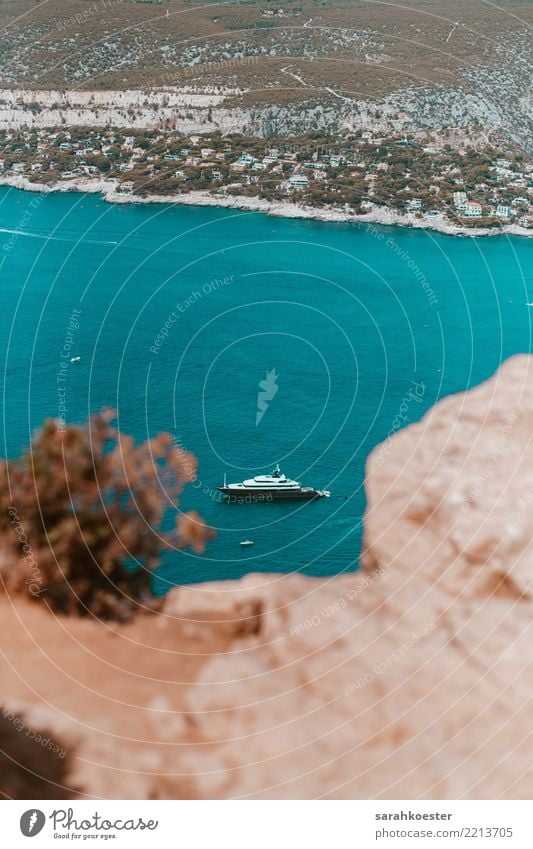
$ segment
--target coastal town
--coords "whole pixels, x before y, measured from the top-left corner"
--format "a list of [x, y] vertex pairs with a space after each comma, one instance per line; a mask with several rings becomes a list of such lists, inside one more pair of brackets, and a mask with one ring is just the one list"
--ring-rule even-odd
[[466, 228], [497, 228], [513, 224], [525, 230], [533, 230], [533, 164], [519, 147], [510, 152], [508, 146], [470, 144], [463, 137], [461, 145], [450, 131], [385, 138], [368, 129], [333, 138], [317, 131], [294, 138], [253, 138], [242, 135], [215, 133], [183, 135], [165, 126], [155, 129], [24, 128], [0, 131], [0, 182], [40, 190], [75, 188], [81, 180], [87, 189], [105, 182], [122, 200], [182, 198], [200, 194], [221, 203], [230, 199], [294, 205], [356, 216], [386, 209], [415, 221], [433, 219]]

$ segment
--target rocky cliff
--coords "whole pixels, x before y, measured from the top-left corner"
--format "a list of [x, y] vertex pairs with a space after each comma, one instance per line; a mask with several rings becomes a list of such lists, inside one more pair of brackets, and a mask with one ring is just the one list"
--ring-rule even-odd
[[241, 581], [175, 589], [167, 598], [163, 612], [121, 627], [54, 617], [43, 608], [3, 597], [0, 645], [3, 655], [3, 705], [33, 727], [46, 726], [69, 752], [70, 784], [89, 796], [117, 797], [272, 798], [532, 798], [533, 778], [527, 742], [533, 722], [532, 667], [533, 487], [532, 483], [533, 359], [525, 356], [510, 359], [490, 381], [475, 389], [440, 402], [423, 420], [394, 436], [385, 455], [378, 447], [368, 460], [364, 567], [356, 574], [321, 581], [301, 576], [253, 575]]
[[457, 137], [467, 143], [485, 142], [493, 138], [513, 141], [528, 151], [531, 126], [527, 97], [510, 99], [508, 91], [502, 88], [499, 99], [491, 99], [481, 84], [473, 92], [460, 87], [418, 85], [405, 86], [383, 97], [372, 99], [352, 95], [339, 98], [331, 88], [321, 94], [311, 93], [301, 103], [280, 105], [249, 103], [250, 93], [244, 90], [222, 86], [168, 86], [151, 89], [97, 91], [93, 90], [66, 90], [0, 89], [0, 130], [27, 128], [53, 128], [66, 129], [70, 127], [152, 129], [165, 126], [185, 135], [219, 131], [224, 134], [241, 133], [254, 137], [298, 136], [303, 132], [352, 132], [369, 129], [384, 136], [446, 130], [450, 143]]

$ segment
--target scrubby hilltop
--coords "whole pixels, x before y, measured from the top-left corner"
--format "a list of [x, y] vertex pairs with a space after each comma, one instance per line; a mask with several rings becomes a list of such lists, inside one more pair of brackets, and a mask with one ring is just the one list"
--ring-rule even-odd
[[[33, 0], [0, 3], [0, 88], [56, 92], [49, 101], [40, 93], [24, 109], [36, 112], [53, 108], [61, 90], [100, 91], [131, 91], [131, 125], [140, 126], [139, 117], [153, 105], [140, 103], [136, 93], [165, 87], [208, 97], [184, 117], [226, 131], [243, 131], [260, 135], [289, 135], [296, 132], [360, 127], [369, 122], [385, 131], [479, 125], [525, 143], [529, 129], [527, 93], [531, 85], [529, 28], [532, 4], [525, 2], [503, 2], [496, 7], [477, 0], [465, 4], [459, 0], [416, 0], [405, 7], [384, 2], [297, 0], [275, 3], [266, 0], [204, 5], [181, 0], [148, 3], [131, 0], [70, 0], [67, 14], [64, 2], [53, 0], [36, 6]], [[209, 97], [222, 96], [224, 108], [213, 112]]]

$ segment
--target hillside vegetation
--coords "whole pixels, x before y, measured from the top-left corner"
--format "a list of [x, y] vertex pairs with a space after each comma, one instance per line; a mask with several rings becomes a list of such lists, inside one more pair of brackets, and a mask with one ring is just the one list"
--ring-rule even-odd
[[[423, 124], [464, 123], [468, 120], [502, 125], [502, 131], [527, 136], [527, 93], [530, 84], [529, 25], [533, 5], [527, 2], [502, 2], [497, 7], [481, 0], [438, 2], [431, 0], [415, 0], [405, 6], [372, 0], [337, 2], [330, 0], [259, 0], [203, 4], [182, 0], [147, 1], [127, 0], [54, 0], [36, 5], [34, 0], [0, 1], [0, 88], [110, 90], [147, 89], [171, 86], [240, 92], [226, 106], [274, 108], [269, 120], [293, 133], [299, 117], [307, 130], [348, 120], [355, 101], [379, 101], [391, 115], [407, 107]], [[290, 115], [275, 112], [286, 109]]]

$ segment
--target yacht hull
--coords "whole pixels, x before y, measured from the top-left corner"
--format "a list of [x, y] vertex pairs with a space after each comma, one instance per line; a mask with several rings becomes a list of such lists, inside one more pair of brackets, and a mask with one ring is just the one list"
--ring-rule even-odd
[[304, 488], [292, 491], [288, 490], [284, 491], [269, 489], [237, 489], [229, 487], [217, 487], [217, 489], [225, 495], [229, 501], [240, 503], [251, 503], [268, 502], [276, 500], [311, 500], [324, 496], [320, 491], [310, 488]]

